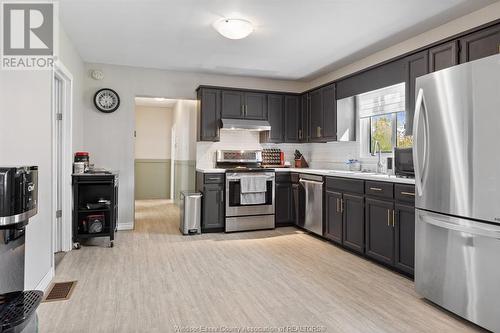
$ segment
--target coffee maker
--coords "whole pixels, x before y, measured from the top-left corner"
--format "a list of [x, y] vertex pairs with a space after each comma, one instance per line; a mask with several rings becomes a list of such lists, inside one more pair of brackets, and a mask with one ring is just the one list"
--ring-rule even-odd
[[30, 218], [37, 214], [38, 198], [38, 168], [34, 166], [22, 166], [20, 167], [0, 167], [0, 333], [10, 333], [27, 332], [34, 329], [32, 325], [36, 325], [36, 309], [40, 303], [44, 292], [25, 290], [24, 283], [25, 251], [25, 232]]

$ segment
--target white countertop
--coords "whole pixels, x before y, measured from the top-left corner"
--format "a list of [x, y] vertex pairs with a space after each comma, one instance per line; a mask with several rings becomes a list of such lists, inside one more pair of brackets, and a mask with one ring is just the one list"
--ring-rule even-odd
[[[325, 176], [340, 177], [358, 179], [380, 181], [397, 183], [406, 184], [415, 184], [415, 179], [396, 177], [392, 175], [380, 174], [365, 172], [358, 171], [336, 170], [321, 169], [299, 168], [272, 168], [277, 172], [294, 172], [299, 173], [320, 175]], [[204, 173], [224, 173], [226, 169], [218, 168], [196, 168], [196, 171]]]

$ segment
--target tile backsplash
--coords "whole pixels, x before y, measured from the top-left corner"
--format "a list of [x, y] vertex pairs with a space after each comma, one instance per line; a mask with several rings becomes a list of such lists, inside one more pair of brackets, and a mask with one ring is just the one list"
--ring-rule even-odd
[[360, 160], [364, 169], [372, 169], [376, 166], [377, 158], [360, 158], [360, 146], [359, 142], [340, 142], [318, 143], [289, 143], [277, 144], [267, 143], [261, 144], [259, 133], [250, 131], [233, 131], [221, 130], [219, 142], [197, 142], [197, 155], [196, 164], [198, 168], [214, 168], [216, 160], [216, 151], [222, 149], [252, 149], [279, 148], [284, 152], [285, 160], [290, 162], [293, 167], [294, 163], [294, 153], [296, 149], [301, 152], [308, 163], [310, 168], [321, 169], [347, 169], [346, 161], [350, 159], [356, 159]]

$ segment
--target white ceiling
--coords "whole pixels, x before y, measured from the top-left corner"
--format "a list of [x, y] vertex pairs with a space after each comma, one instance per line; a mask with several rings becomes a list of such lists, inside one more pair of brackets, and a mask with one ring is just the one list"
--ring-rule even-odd
[[[311, 79], [449, 21], [490, 4], [496, 0], [158, 0], [60, 0], [60, 11], [62, 24], [85, 61], [91, 62], [175, 70], [242, 75], [287, 79]], [[213, 22], [222, 17], [246, 18], [255, 24], [255, 32], [244, 40], [231, 40], [223, 38], [212, 27]]]

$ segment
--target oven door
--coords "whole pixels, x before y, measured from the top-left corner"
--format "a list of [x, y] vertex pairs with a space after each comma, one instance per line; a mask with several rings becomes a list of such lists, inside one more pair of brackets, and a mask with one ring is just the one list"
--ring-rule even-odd
[[[226, 217], [260, 215], [267, 215], [274, 214], [275, 186], [275, 176], [274, 172], [254, 172], [250, 173], [242, 172], [226, 173]], [[258, 204], [246, 205], [241, 203], [241, 177], [250, 175], [267, 176], [266, 202], [263, 204]]]

